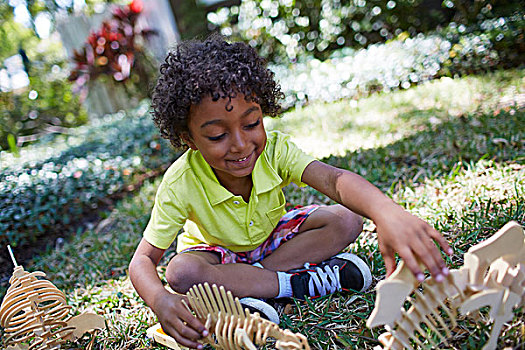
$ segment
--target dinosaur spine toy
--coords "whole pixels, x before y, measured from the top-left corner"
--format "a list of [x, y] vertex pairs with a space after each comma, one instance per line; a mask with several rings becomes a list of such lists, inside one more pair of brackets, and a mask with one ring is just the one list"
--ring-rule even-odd
[[441, 343], [448, 345], [447, 341], [452, 335], [452, 331], [457, 325], [456, 320], [458, 313], [462, 315], [475, 315], [479, 309], [486, 306], [490, 307], [489, 315], [493, 323], [489, 339], [482, 349], [487, 350], [496, 349], [498, 336], [504, 323], [512, 319], [513, 309], [524, 304], [525, 298], [525, 235], [521, 226], [515, 222], [509, 222], [490, 238], [470, 248], [464, 256], [464, 265], [458, 269], [451, 270], [445, 281], [438, 283], [431, 276], [420, 284], [402, 262], [390, 277], [378, 283], [375, 307], [367, 322], [369, 329], [384, 325], [387, 331], [379, 337], [384, 349], [410, 349], [416, 346], [424, 348], [436, 347]]

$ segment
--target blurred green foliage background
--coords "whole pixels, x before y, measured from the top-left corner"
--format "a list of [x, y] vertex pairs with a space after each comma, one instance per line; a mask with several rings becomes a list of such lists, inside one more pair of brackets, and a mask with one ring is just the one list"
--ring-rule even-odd
[[[335, 57], [355, 56], [358, 50], [397, 41], [403, 43], [409, 39], [439, 38], [447, 42], [448, 57], [439, 62], [439, 70], [429, 78], [468, 74], [523, 65], [525, 55], [524, 10], [522, 0], [428, 0], [307, 0], [303, 1], [285, 0], [252, 0], [220, 1], [211, 6], [192, 0], [170, 0], [182, 38], [203, 37], [216, 30], [233, 40], [242, 40], [254, 47], [275, 66], [275, 70], [294, 68], [297, 62], [308, 66], [313, 59], [328, 63]], [[0, 3], [0, 62], [19, 53], [24, 57], [24, 68], [29, 78], [29, 85], [22, 89], [0, 89], [0, 149], [14, 151], [48, 133], [58, 133], [87, 122], [88, 116], [81, 103], [86, 96], [71, 93], [80, 89], [72, 86], [65, 78], [71, 69], [70, 58], [65, 55], [54, 27], [58, 19], [78, 12], [73, 1], [32, 0], [14, 1]], [[136, 74], [131, 74], [131, 79], [110, 84], [111, 88], [122, 85], [130, 100], [147, 97], [148, 89], [157, 69], [155, 61], [137, 47], [134, 61]], [[126, 5], [128, 3], [111, 0], [86, 0], [81, 12], [90, 15], [110, 4]], [[25, 26], [15, 21], [14, 7], [24, 3], [30, 17]], [[51, 23], [51, 36], [43, 37], [35, 24], [42, 15]], [[295, 101], [287, 101], [287, 106], [295, 105], [296, 100], [304, 102], [311, 98], [306, 91], [295, 91]], [[381, 84], [377, 85], [372, 76], [367, 83], [371, 92], [386, 90]], [[414, 81], [399, 79], [398, 86], [406, 82], [413, 85]], [[420, 52], [433, 48], [421, 47]], [[403, 64], [399, 58], [395, 64]]]
[[414, 37], [420, 33], [424, 33], [449, 27], [451, 22], [464, 34], [488, 30], [482, 27], [487, 20], [517, 16], [523, 21], [523, 5], [521, 1], [507, 0], [500, 1], [430, 0], [426, 1], [418, 0], [308, 0], [304, 1], [282, 0], [243, 0], [240, 5], [220, 9], [208, 15], [208, 20], [224, 34], [248, 42], [262, 54], [275, 62], [282, 62], [299, 59], [306, 54], [311, 54], [320, 60], [328, 58], [332, 51], [345, 47], [357, 48], [365, 48], [372, 44], [402, 37]]
[[[112, 82], [112, 87], [123, 86], [129, 100], [147, 96], [149, 82], [154, 80], [156, 65], [141, 45], [130, 45], [126, 54], [134, 62], [129, 79], [114, 79], [123, 67], [102, 70], [100, 64], [119, 64], [120, 46], [110, 40], [121, 32], [109, 30], [96, 32], [76, 59], [67, 57], [53, 28], [58, 18], [74, 13], [73, 2], [33, 0], [25, 2], [31, 21], [25, 26], [14, 20], [13, 1], [0, 3], [0, 63], [17, 54], [21, 55], [30, 84], [18, 89], [0, 89], [0, 163], [2, 209], [0, 240], [23, 244], [46, 232], [67, 229], [87, 212], [110, 205], [115, 198], [147, 177], [156, 176], [177, 154], [162, 142], [147, 115], [148, 102], [119, 116], [89, 116], [82, 105], [83, 96], [76, 93], [67, 78], [74, 76], [77, 86], [81, 77], [93, 71], [96, 76]], [[301, 108], [316, 101], [322, 103], [346, 99], [352, 109], [359, 99], [376, 93], [408, 89], [429, 80], [522, 66], [525, 60], [524, 15], [523, 5], [517, 0], [474, 1], [366, 0], [250, 0], [222, 2], [206, 7], [197, 1], [171, 1], [177, 18], [186, 18], [179, 25], [181, 37], [205, 36], [216, 30], [233, 40], [244, 40], [267, 58], [287, 98], [283, 102], [285, 109]], [[35, 26], [36, 18], [45, 13], [51, 24], [50, 36], [42, 35]], [[116, 3], [134, 16], [131, 25], [141, 13], [143, 4], [137, 0], [131, 3]], [[112, 1], [86, 1], [84, 13], [95, 13]], [[328, 113], [319, 113], [316, 117], [322, 125], [327, 123], [321, 119]], [[121, 21], [124, 28], [130, 18], [125, 15]], [[134, 35], [146, 42], [148, 35]], [[89, 50], [98, 54], [90, 61]]]

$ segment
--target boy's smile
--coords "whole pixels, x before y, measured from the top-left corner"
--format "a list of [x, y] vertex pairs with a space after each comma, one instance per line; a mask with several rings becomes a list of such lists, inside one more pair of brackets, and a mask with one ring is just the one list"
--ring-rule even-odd
[[228, 104], [228, 99], [222, 98], [217, 101], [213, 101], [210, 96], [203, 97], [201, 102], [197, 105], [192, 105], [188, 122], [189, 135], [185, 139], [191, 149], [199, 150], [206, 161], [212, 168], [221, 184], [235, 194], [246, 194], [246, 190], [251, 189], [251, 174], [257, 160], [263, 151], [266, 144], [266, 135], [263, 123], [263, 116], [260, 106], [254, 102], [247, 102], [241, 93]]

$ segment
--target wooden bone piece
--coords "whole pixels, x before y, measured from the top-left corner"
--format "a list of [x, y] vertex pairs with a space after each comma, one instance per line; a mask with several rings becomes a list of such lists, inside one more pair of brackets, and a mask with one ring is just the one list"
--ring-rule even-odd
[[493, 323], [489, 339], [482, 349], [496, 349], [498, 336], [505, 322], [511, 320], [513, 316], [513, 309], [521, 304], [525, 297], [525, 289], [522, 283], [525, 278], [522, 265], [525, 261], [525, 233], [522, 227], [518, 223], [511, 221], [505, 225], [490, 238], [470, 248], [465, 255], [465, 266], [469, 271], [470, 289], [476, 291], [460, 307], [460, 311], [465, 314], [472, 312], [486, 306], [491, 306], [490, 317]]
[[395, 322], [402, 317], [401, 307], [406, 298], [411, 294], [418, 283], [416, 279], [402, 261], [392, 275], [387, 279], [379, 282], [376, 287], [377, 293], [375, 307], [366, 324], [368, 328], [374, 328], [379, 326], [386, 325], [393, 327]]
[[67, 305], [64, 294], [60, 291], [49, 281], [36, 278], [45, 276], [43, 272], [28, 273], [20, 266], [16, 266], [13, 275], [10, 280], [11, 284], [0, 306], [0, 323], [5, 330], [7, 344], [14, 344], [26, 342], [34, 338], [33, 343], [28, 349], [50, 349], [56, 345], [45, 345], [54, 344], [56, 339], [60, 343], [63, 337], [67, 337], [73, 330], [67, 328], [68, 313], [71, 307]]
[[464, 265], [469, 269], [469, 281], [471, 285], [483, 285], [485, 277], [491, 263], [498, 259], [502, 259], [508, 262], [511, 266], [515, 266], [519, 263], [525, 260], [523, 253], [525, 246], [525, 240], [523, 228], [517, 223], [512, 221], [505, 225], [499, 230], [493, 236], [470, 248], [464, 256]]
[[[386, 349], [393, 349], [412, 348], [411, 341], [420, 347], [426, 347], [419, 338], [417, 333], [432, 346], [438, 346], [430, 335], [435, 334], [441, 342], [447, 344], [447, 338], [451, 336], [450, 327], [441, 314], [441, 310], [445, 313], [451, 325], [455, 326], [456, 311], [447, 305], [444, 301], [450, 298], [463, 297], [462, 291], [465, 287], [467, 274], [453, 270], [444, 282], [438, 283], [431, 277], [419, 284], [408, 268], [401, 262], [395, 272], [387, 279], [378, 283], [377, 290], [376, 305], [367, 322], [367, 327], [372, 328], [384, 325], [388, 332], [388, 336], [384, 336], [380, 338]], [[410, 307], [406, 311], [404, 305], [406, 301], [410, 301]], [[420, 328], [423, 323], [431, 333]], [[418, 290], [420, 285], [423, 291]], [[414, 293], [414, 298], [409, 297]]]
[[[510, 221], [490, 238], [470, 248], [464, 258], [464, 266], [457, 270], [451, 270], [447, 279], [441, 283], [436, 283], [431, 276], [421, 284], [423, 291], [419, 291], [413, 277], [402, 262], [394, 274], [378, 284], [375, 308], [367, 322], [368, 328], [384, 325], [388, 332], [382, 334], [379, 338], [385, 349], [411, 348], [410, 340], [421, 346], [415, 335], [416, 331], [423, 335], [418, 325], [425, 324], [444, 342], [451, 336], [450, 327], [454, 328], [456, 324], [455, 320], [458, 308], [462, 314], [471, 313], [485, 306], [491, 306], [490, 317], [494, 321], [489, 340], [482, 349], [487, 350], [496, 348], [498, 336], [504, 323], [513, 318], [513, 308], [525, 304], [525, 235], [521, 225]], [[410, 301], [411, 306], [406, 313], [403, 306], [406, 300]], [[451, 326], [448, 326], [441, 315], [442, 310]], [[432, 344], [432, 340], [426, 334], [424, 337]], [[412, 293], [416, 294], [414, 300], [408, 296]], [[443, 329], [445, 334], [440, 333], [439, 329]]]
[[44, 279], [45, 273], [37, 271], [29, 273], [16, 263], [10, 247], [8, 248], [15, 267], [13, 274], [9, 281], [10, 285], [0, 305], [0, 325], [4, 328], [8, 349], [21, 349], [38, 350], [57, 349], [68, 339], [74, 340], [85, 333], [97, 329], [101, 329], [105, 326], [103, 318], [99, 315], [87, 313], [71, 318], [69, 314], [71, 307], [67, 303], [64, 293], [49, 281]]
[[206, 324], [207, 328], [214, 331], [215, 338], [209, 336], [203, 341], [218, 349], [255, 349], [255, 345], [264, 345], [268, 337], [276, 338], [276, 348], [284, 350], [299, 349], [310, 349], [306, 339], [303, 335], [294, 333], [288, 330], [282, 330], [274, 323], [260, 317], [258, 313], [252, 315], [248, 309], [243, 309], [238, 298], [234, 298], [231, 292], [225, 290], [223, 286], [219, 287], [215, 285], [211, 286], [207, 283], [192, 286], [187, 294], [189, 304], [199, 320]]
[[483, 350], [496, 349], [498, 340], [498, 336], [505, 322], [512, 320], [514, 307], [520, 302], [521, 297], [507, 289], [489, 289], [477, 293], [466, 301], [461, 307], [460, 310], [462, 314], [468, 314], [468, 313], [486, 306], [491, 306], [490, 317], [493, 321], [493, 324], [488, 342], [484, 345]]

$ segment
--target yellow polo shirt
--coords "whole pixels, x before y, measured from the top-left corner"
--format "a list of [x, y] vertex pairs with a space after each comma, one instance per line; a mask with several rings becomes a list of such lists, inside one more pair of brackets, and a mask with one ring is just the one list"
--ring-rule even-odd
[[303, 171], [314, 158], [304, 153], [290, 141], [290, 137], [276, 131], [267, 132], [268, 139], [264, 151], [258, 159], [252, 172], [253, 186], [248, 204], [241, 196], [234, 195], [220, 184], [211, 168], [206, 162], [199, 151], [189, 150], [173, 163], [166, 172], [158, 189], [150, 220], [144, 232], [144, 238], [151, 244], [161, 249], [167, 249], [175, 239], [180, 229], [184, 226], [184, 230], [179, 236], [177, 242], [177, 252], [202, 243], [214, 246], [221, 246], [236, 252], [253, 250], [265, 241], [285, 212], [285, 198], [281, 188], [292, 182], [302, 186], [301, 178]]

